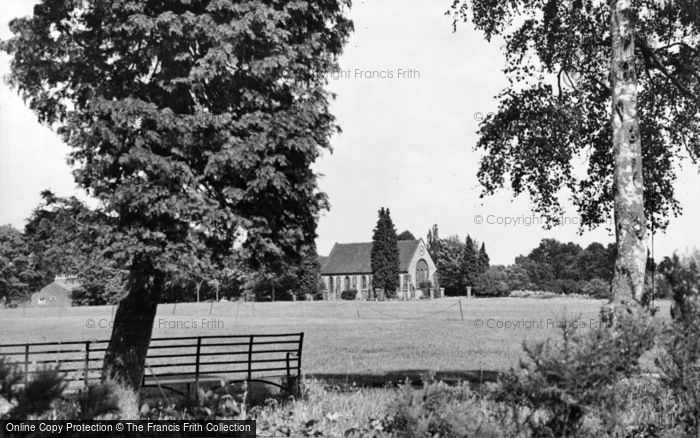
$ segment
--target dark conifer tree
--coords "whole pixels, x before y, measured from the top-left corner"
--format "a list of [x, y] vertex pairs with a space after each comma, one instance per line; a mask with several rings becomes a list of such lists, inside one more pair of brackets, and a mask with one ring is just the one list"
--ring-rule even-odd
[[470, 236], [467, 236], [461, 266], [463, 286], [464, 286], [465, 291], [467, 286], [473, 286], [479, 274], [479, 267], [478, 252], [475, 247], [474, 243]]
[[478, 260], [479, 274], [482, 274], [487, 271], [490, 266], [490, 259], [486, 251], [484, 242], [482, 244], [478, 254]]
[[399, 286], [399, 255], [396, 230], [390, 216], [390, 210], [382, 207], [379, 211], [379, 218], [373, 236], [373, 244], [371, 254], [371, 265], [373, 276], [373, 287], [378, 288], [383, 288], [387, 296], [392, 296]]

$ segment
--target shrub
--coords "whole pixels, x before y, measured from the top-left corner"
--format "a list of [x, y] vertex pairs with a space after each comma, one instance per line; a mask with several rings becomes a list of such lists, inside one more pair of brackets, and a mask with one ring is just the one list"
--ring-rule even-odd
[[394, 436], [403, 437], [443, 437], [447, 438], [475, 436], [482, 437], [497, 437], [506, 436], [503, 432], [504, 427], [499, 425], [483, 406], [475, 393], [471, 391], [467, 385], [450, 386], [442, 382], [436, 382], [429, 378], [422, 391], [418, 392], [408, 383], [403, 386], [396, 400], [388, 410], [388, 417], [394, 419], [390, 426]]
[[491, 266], [482, 274], [478, 277], [474, 285], [475, 291], [475, 295], [488, 296], [504, 296], [508, 294], [510, 290], [509, 281], [509, 275], [506, 267], [500, 266]]
[[431, 290], [433, 286], [432, 282], [428, 281], [423, 281], [419, 283], [418, 288], [419, 289], [420, 289], [422, 293], [421, 298], [428, 298], [430, 295], [430, 290]]
[[673, 396], [680, 421], [679, 426], [690, 436], [700, 436], [700, 270], [693, 260], [684, 265], [675, 254], [673, 262], [662, 266], [662, 272], [670, 287], [673, 299], [671, 314], [673, 319], [672, 323], [660, 338], [661, 351], [655, 362], [662, 372], [661, 382], [669, 387]]
[[111, 385], [94, 385], [72, 397], [64, 395], [66, 384], [63, 376], [57, 368], [45, 368], [40, 370], [24, 385], [24, 375], [19, 370], [16, 364], [12, 363], [5, 358], [0, 357], [0, 420], [7, 419], [43, 419], [47, 418], [89, 420], [99, 416], [119, 412]]
[[107, 383], [105, 384], [94, 384], [83, 390], [71, 397], [64, 397], [58, 405], [57, 415], [66, 420], [90, 420], [112, 414], [112, 415], [120, 413], [120, 402], [117, 395], [118, 392], [117, 385], [113, 383]]
[[557, 279], [553, 281], [549, 286], [554, 293], [569, 295], [581, 293], [583, 289], [584, 284], [576, 281], [572, 279]]
[[352, 289], [350, 290], [345, 290], [341, 292], [341, 299], [346, 300], [355, 300], [357, 296], [357, 290]]
[[516, 298], [552, 298], [558, 296], [555, 293], [546, 291], [532, 290], [513, 290], [509, 295], [509, 297]]
[[43, 418], [51, 408], [55, 400], [61, 397], [66, 386], [57, 369], [45, 368], [36, 373], [26, 385], [22, 384], [24, 377], [16, 365], [9, 362], [6, 358], [0, 357], [0, 406], [5, 406], [0, 413], [0, 419], [34, 419]]
[[602, 279], [596, 277], [585, 283], [582, 289], [582, 293], [591, 297], [591, 298], [606, 299], [610, 298], [610, 283]]
[[432, 287], [433, 286], [432, 282], [428, 281], [423, 281], [419, 283], [418, 288], [422, 290], [426, 290], [429, 291]]
[[609, 431], [617, 427], [627, 400], [617, 387], [619, 382], [639, 372], [639, 358], [654, 345], [655, 330], [648, 317], [640, 312], [632, 314], [619, 313], [615, 315], [614, 327], [598, 326], [584, 332], [576, 332], [577, 324], [562, 324], [562, 341], [551, 340], [523, 345], [529, 360], [521, 362], [520, 370], [512, 370], [504, 375], [491, 395], [496, 402], [502, 403], [511, 411], [510, 418], [532, 435], [541, 437], [580, 436], [589, 433], [584, 426], [584, 419], [591, 418], [600, 424], [602, 429]]

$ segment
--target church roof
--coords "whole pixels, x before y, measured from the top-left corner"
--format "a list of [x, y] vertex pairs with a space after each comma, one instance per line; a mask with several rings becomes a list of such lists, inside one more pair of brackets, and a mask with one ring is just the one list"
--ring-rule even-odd
[[[356, 274], [358, 273], [371, 274], [371, 258], [372, 242], [363, 242], [361, 243], [352, 243], [342, 244], [336, 243], [331, 251], [326, 262], [321, 271], [322, 274]], [[407, 240], [403, 241], [398, 241], [399, 257], [399, 272], [407, 272], [410, 263], [419, 245], [420, 240]]]
[[42, 296], [59, 295], [69, 295], [71, 289], [65, 287], [57, 282], [53, 282], [43, 288], [38, 292], [34, 295]]
[[43, 295], [48, 294], [68, 293], [80, 286], [80, 283], [75, 279], [61, 278], [57, 278], [56, 280], [48, 285], [41, 289], [38, 293]]

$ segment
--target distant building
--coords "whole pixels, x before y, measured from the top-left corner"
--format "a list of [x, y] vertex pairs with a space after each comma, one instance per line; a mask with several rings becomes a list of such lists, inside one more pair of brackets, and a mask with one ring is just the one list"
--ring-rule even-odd
[[36, 307], [69, 307], [72, 305], [71, 292], [75, 289], [81, 286], [76, 276], [56, 276], [54, 281], [40, 290], [40, 291], [31, 295], [31, 306]]
[[[327, 293], [326, 299], [339, 299], [343, 291], [352, 290], [357, 291], [357, 299], [373, 299], [371, 260], [372, 242], [361, 243], [335, 244], [321, 268], [321, 274]], [[399, 257], [399, 288], [396, 292], [399, 298], [408, 299], [421, 297], [420, 285], [427, 282], [434, 283], [436, 268], [422, 239], [414, 240], [398, 241]]]

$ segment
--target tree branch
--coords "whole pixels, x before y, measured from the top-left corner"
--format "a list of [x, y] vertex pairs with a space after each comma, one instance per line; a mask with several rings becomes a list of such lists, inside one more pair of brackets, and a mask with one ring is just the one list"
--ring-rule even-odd
[[697, 103], [700, 103], [700, 97], [694, 93], [689, 89], [670, 73], [666, 67], [659, 58], [654, 50], [649, 47], [643, 39], [639, 39], [638, 46], [647, 60], [652, 61], [652, 65], [655, 65], [674, 86], [689, 98]]

